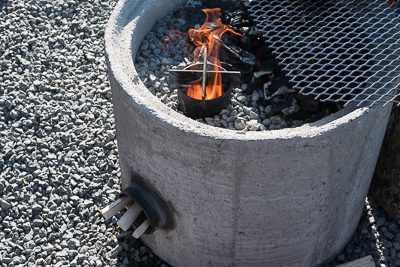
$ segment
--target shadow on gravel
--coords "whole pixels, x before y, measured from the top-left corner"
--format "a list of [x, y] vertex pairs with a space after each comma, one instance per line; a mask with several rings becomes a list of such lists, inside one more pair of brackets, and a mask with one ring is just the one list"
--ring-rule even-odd
[[374, 251], [370, 254], [373, 256], [376, 266], [386, 266], [390, 267], [395, 266], [400, 266], [400, 225], [395, 222], [384, 210], [385, 209], [379, 207], [378, 204], [371, 195], [369, 195], [366, 202], [368, 202], [370, 207], [369, 217], [371, 236], [371, 238], [375, 245]]
[[[394, 240], [400, 239], [400, 226], [393, 221], [388, 216], [383, 210], [379, 208], [372, 196], [368, 195], [358, 227], [352, 239], [340, 254], [329, 264], [324, 267], [331, 267], [336, 266], [362, 258], [369, 255], [373, 257], [376, 266], [400, 266], [400, 258], [396, 259], [397, 253], [400, 257], [400, 244]], [[172, 267], [155, 255], [152, 250], [143, 244], [141, 240], [137, 240], [132, 237], [132, 230], [120, 233], [117, 237], [118, 241], [117, 255], [117, 266], [122, 267]]]
[[7, 0], [0, 0], [0, 11], [1, 11], [6, 8], [6, 6], [8, 2]]
[[[331, 267], [336, 266], [362, 258], [369, 255], [373, 257], [376, 266], [400, 266], [400, 226], [394, 221], [380, 208], [371, 195], [368, 195], [359, 224], [352, 239], [340, 254], [329, 264], [324, 267]], [[118, 241], [118, 245], [115, 256], [117, 260], [117, 266], [122, 267], [172, 267], [155, 255], [152, 250], [143, 244], [141, 240], [137, 240], [132, 237], [132, 230], [124, 232], [122, 230], [117, 237]]]
[[386, 266], [390, 267], [395, 266], [400, 266], [400, 258], [396, 259], [396, 254], [400, 254], [400, 245], [397, 241], [400, 235], [400, 226], [397, 224], [380, 208], [371, 195], [368, 195], [360, 221], [355, 234], [350, 242], [338, 256], [326, 267], [337, 266], [370, 255], [373, 257], [376, 266]]
[[153, 253], [151, 249], [144, 245], [140, 239], [138, 240], [132, 237], [132, 230], [130, 230], [125, 232], [121, 232], [117, 237], [118, 240], [117, 257], [118, 262], [116, 266], [123, 267], [172, 267], [166, 263], [159, 258]]

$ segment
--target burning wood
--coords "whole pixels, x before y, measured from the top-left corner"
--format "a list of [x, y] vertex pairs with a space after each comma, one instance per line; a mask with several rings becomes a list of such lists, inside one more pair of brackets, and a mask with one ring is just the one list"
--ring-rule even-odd
[[[241, 36], [240, 34], [235, 32], [226, 25], [223, 24], [220, 18], [221, 15], [219, 7], [214, 9], [203, 9], [206, 15], [206, 20], [202, 26], [198, 29], [190, 29], [188, 34], [194, 45], [197, 47], [194, 51], [195, 59], [198, 60], [202, 54], [203, 56], [203, 77], [202, 81], [192, 81], [183, 91], [189, 96], [196, 99], [208, 100], [220, 97], [224, 92], [220, 71], [220, 67], [219, 53], [221, 44], [220, 40], [223, 34], [227, 32]], [[208, 70], [213, 71], [217, 71], [216, 75], [210, 79], [207, 79], [206, 72]], [[207, 60], [209, 60], [211, 64], [207, 65]]]
[[[190, 82], [183, 90], [190, 97], [201, 100], [208, 100], [220, 97], [224, 92], [224, 88], [221, 77], [220, 68], [221, 65], [219, 55], [221, 44], [221, 36], [227, 32], [232, 34], [241, 36], [241, 34], [235, 32], [221, 21], [221, 14], [219, 8], [214, 8], [212, 9], [203, 9], [203, 11], [206, 15], [206, 20], [199, 29], [189, 29], [188, 35], [193, 43], [196, 47], [193, 54], [196, 61], [202, 58], [203, 62], [203, 79]], [[207, 77], [206, 71], [215, 71], [216, 75], [212, 77]], [[207, 61], [211, 61], [209, 65]]]
[[[202, 26], [198, 29], [189, 29], [188, 35], [193, 43], [196, 47], [193, 53], [196, 62], [202, 57], [202, 76], [198, 79], [194, 79], [183, 85], [181, 77], [176, 77], [178, 74], [172, 70], [172, 76], [171, 80], [175, 81], [180, 88], [188, 97], [202, 101], [201, 108], [203, 110], [207, 109], [205, 101], [219, 98], [228, 90], [229, 84], [234, 85], [234, 79], [228, 84], [223, 82], [222, 73], [228, 73], [221, 66], [219, 58], [219, 52], [221, 44], [221, 38], [224, 33], [229, 32], [233, 34], [240, 35], [221, 22], [220, 16], [221, 16], [219, 7], [214, 9], [203, 9], [206, 15], [206, 20]], [[228, 101], [223, 101], [221, 106], [217, 108], [203, 112], [194, 112], [197, 114], [192, 114], [192, 112], [187, 112], [188, 108], [185, 108], [186, 104], [184, 99], [189, 99], [181, 96], [179, 105], [184, 112], [189, 116], [194, 118], [207, 116], [216, 114], [228, 104]], [[234, 73], [239, 75], [241, 73]]]

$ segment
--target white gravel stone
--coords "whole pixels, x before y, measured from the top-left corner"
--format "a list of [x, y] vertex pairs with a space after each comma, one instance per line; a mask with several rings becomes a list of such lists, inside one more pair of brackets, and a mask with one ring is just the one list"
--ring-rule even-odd
[[253, 119], [257, 120], [259, 117], [257, 113], [253, 111], [250, 111], [248, 115], [249, 115], [250, 120], [254, 120]]
[[257, 102], [260, 98], [260, 94], [258, 90], [257, 90], [253, 91], [253, 92], [251, 97], [252, 101]]
[[246, 125], [245, 120], [243, 119], [237, 119], [236, 121], [235, 119], [234, 126], [236, 130], [241, 130], [245, 129]]
[[247, 122], [247, 126], [250, 132], [251, 131], [257, 131], [259, 130], [261, 126], [258, 122], [257, 120], [251, 120]]
[[[88, 1], [67, 0], [63, 1], [40, 0], [36, 1], [0, 1], [0, 266], [120, 266], [126, 257], [131, 265], [130, 248], [143, 246], [129, 235], [118, 240], [119, 231], [116, 226], [115, 219], [105, 221], [98, 210], [114, 201], [120, 195], [120, 173], [110, 88], [105, 61], [103, 36], [105, 27], [116, 0]], [[115, 253], [119, 243], [129, 243], [129, 249]], [[154, 267], [159, 260], [154, 254], [152, 260], [148, 257], [147, 264]], [[154, 64], [170, 64], [168, 59], [157, 59]], [[88, 249], [84, 252], [80, 251], [85, 244]], [[140, 258], [147, 256], [151, 253], [147, 251]]]
[[276, 125], [280, 125], [282, 122], [282, 120], [280, 116], [274, 116], [270, 118], [271, 122], [272, 123]]
[[8, 210], [11, 206], [11, 204], [6, 201], [2, 199], [0, 199], [0, 205], [1, 209], [6, 210]]
[[264, 119], [262, 122], [263, 125], [267, 127], [269, 127], [271, 123], [271, 120], [269, 119]]

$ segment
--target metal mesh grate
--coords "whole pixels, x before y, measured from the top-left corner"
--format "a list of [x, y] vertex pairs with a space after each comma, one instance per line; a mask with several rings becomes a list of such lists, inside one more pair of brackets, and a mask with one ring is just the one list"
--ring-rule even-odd
[[282, 66], [294, 87], [304, 94], [313, 96], [322, 101], [332, 101], [348, 103], [354, 101], [361, 105], [371, 105], [379, 102], [385, 104], [394, 102], [400, 105], [399, 87], [400, 73], [400, 38], [399, 15], [395, 15], [393, 6], [385, 1], [381, 0], [256, 0], [249, 0], [247, 6], [253, 20]]

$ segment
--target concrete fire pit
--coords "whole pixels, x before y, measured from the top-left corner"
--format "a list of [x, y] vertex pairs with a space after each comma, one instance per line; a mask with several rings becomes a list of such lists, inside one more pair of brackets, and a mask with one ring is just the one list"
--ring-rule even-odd
[[348, 107], [315, 123], [296, 128], [258, 132], [240, 132], [204, 125], [170, 109], [151, 94], [139, 79], [134, 66], [134, 59], [142, 41], [157, 19], [164, 17], [171, 9], [185, 2], [180, 0], [156, 1], [121, 0], [115, 8], [105, 33], [106, 56], [112, 90], [123, 184], [122, 188], [128, 187], [131, 183], [148, 184], [157, 191], [170, 208], [172, 221], [151, 234], [142, 236], [142, 240], [159, 256], [174, 266], [315, 266], [328, 261], [342, 250], [354, 233], [359, 221], [374, 169], [391, 107], [361, 108]]

